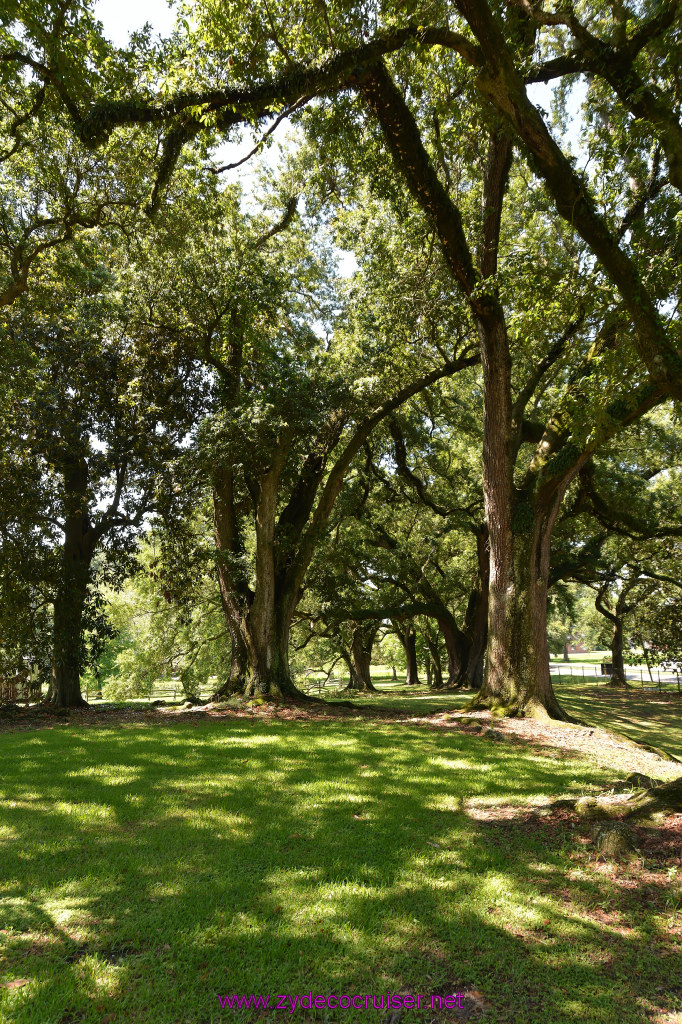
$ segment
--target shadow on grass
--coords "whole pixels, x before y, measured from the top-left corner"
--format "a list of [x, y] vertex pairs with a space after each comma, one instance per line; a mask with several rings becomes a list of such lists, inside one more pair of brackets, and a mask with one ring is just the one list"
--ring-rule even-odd
[[603, 727], [620, 732], [634, 740], [661, 748], [682, 760], [682, 698], [673, 692], [660, 694], [656, 691], [628, 690], [617, 690], [603, 686], [575, 684], [563, 685], [554, 685], [558, 698], [570, 713]]
[[[0, 835], [0, 936], [5, 946], [1, 980], [24, 980], [24, 987], [0, 990], [0, 1017], [22, 1024], [150, 1022], [200, 1024], [239, 1016], [219, 1005], [218, 994], [352, 993], [476, 991], [467, 1005], [486, 1011], [485, 1020], [553, 1023], [642, 1021], [646, 1001], [662, 1010], [674, 1010], [682, 985], [679, 961], [666, 964], [667, 992], [660, 993], [661, 958], [668, 950], [662, 922], [615, 881], [585, 876], [567, 879], [576, 842], [569, 826], [547, 833], [540, 824], [476, 820], [470, 815], [471, 801], [519, 802], [527, 793], [546, 797], [608, 779], [588, 762], [539, 758], [511, 745], [483, 744], [476, 737], [367, 722], [270, 722], [243, 720], [116, 730], [72, 729], [0, 737], [1, 820]], [[334, 1021], [381, 1019], [376, 1013], [351, 1010], [297, 1012], [295, 1018]], [[407, 1011], [411, 1020], [460, 1019], [451, 1011], [433, 1012]], [[608, 920], [595, 920], [586, 909], [614, 905]]]

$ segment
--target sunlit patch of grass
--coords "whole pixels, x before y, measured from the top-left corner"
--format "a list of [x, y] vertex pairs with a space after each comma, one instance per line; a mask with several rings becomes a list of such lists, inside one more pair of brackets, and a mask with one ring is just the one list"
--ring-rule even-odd
[[570, 713], [590, 723], [619, 732], [633, 740], [662, 748], [682, 761], [682, 697], [671, 690], [662, 694], [652, 690], [623, 690], [579, 683], [570, 684], [563, 679], [558, 683], [553, 680], [556, 692], [561, 702]]
[[[613, 781], [613, 773], [576, 754], [554, 759], [536, 757], [524, 744], [491, 744], [459, 731], [364, 719], [292, 721], [223, 718], [190, 726], [181, 720], [153, 727], [77, 729], [0, 735], [0, 1021], [21, 1024], [130, 1024], [206, 1024], [240, 1016], [219, 1006], [218, 994], [351, 993], [477, 991], [488, 1008], [487, 1021], [519, 1020], [527, 1024], [625, 1024], [643, 1020], [641, 998], [672, 1012], [682, 978], [665, 933], [667, 893], [641, 893], [591, 869], [569, 824], [551, 827], [488, 815], [490, 806], [540, 807], [561, 793], [582, 793]], [[384, 1019], [385, 1013], [350, 1009], [327, 1015], [328, 1022]], [[406, 1011], [405, 1019], [433, 1020], [432, 1010]], [[298, 1018], [323, 1022], [325, 1012], [312, 1010]], [[670, 995], [660, 993], [662, 956]], [[422, 700], [393, 693], [380, 700]], [[612, 916], [600, 919], [595, 908], [610, 908]]]

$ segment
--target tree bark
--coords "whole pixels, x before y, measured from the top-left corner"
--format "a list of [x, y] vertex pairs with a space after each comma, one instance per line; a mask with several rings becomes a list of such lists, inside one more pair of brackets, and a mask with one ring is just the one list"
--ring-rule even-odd
[[[516, 531], [500, 528], [499, 522], [491, 532], [491, 579], [487, 663], [481, 691], [472, 702], [471, 707], [485, 707], [504, 715], [570, 720], [554, 696], [549, 669], [549, 654], [546, 631], [550, 544], [553, 524], [563, 495], [563, 489], [554, 494], [549, 506], [539, 505], [534, 508], [524, 501], [516, 509]], [[521, 511], [531, 512], [530, 528], [521, 522]]]
[[406, 662], [406, 685], [419, 685], [418, 670], [418, 665], [416, 651], [416, 632], [413, 624], [408, 624], [403, 630], [399, 630], [398, 635], [405, 650]]
[[623, 629], [624, 625], [622, 617], [617, 615], [614, 625], [611, 643], [612, 665], [612, 672], [608, 684], [609, 686], [626, 688], [628, 685], [626, 678], [623, 653]]
[[462, 674], [462, 684], [473, 689], [479, 689], [482, 684], [484, 668], [488, 628], [488, 589], [486, 584], [485, 589], [476, 593], [474, 599], [475, 603], [471, 623], [468, 630], [469, 646], [466, 662]]
[[453, 681], [452, 685], [458, 688], [479, 689], [482, 683], [487, 639], [488, 595], [487, 589], [483, 592], [477, 589], [471, 592], [463, 633], [466, 639], [464, 654], [460, 668]]
[[256, 529], [256, 582], [254, 591], [250, 587], [243, 568], [244, 551], [235, 511], [234, 477], [232, 467], [213, 467], [214, 533], [218, 557], [218, 575], [223, 607], [231, 638], [231, 663], [229, 679], [216, 696], [241, 691], [245, 696], [284, 697], [303, 697], [291, 678], [289, 659], [289, 633], [296, 601], [276, 572], [274, 537], [278, 478], [289, 447], [285, 438], [270, 466], [261, 478], [257, 496]]
[[[514, 472], [522, 434], [523, 408], [517, 408], [512, 399], [511, 357], [504, 313], [496, 296], [480, 307], [477, 314], [484, 382], [483, 453], [484, 500], [489, 542], [489, 576], [487, 660], [482, 687], [471, 706], [488, 708], [501, 715], [567, 719], [556, 698], [551, 683], [546, 629], [551, 533], [568, 482], [576, 469], [542, 480], [547, 454], [541, 441], [522, 489], [515, 487]], [[484, 182], [484, 234], [482, 270], [485, 277], [493, 277], [497, 270], [497, 249], [502, 205], [511, 159], [511, 143], [508, 136], [499, 131], [491, 136]]]
[[348, 669], [349, 675], [349, 682], [347, 688], [345, 689], [354, 690], [359, 688], [356, 679], [355, 669], [350, 651], [343, 649], [341, 655], [341, 657]]
[[428, 649], [428, 656], [426, 660], [425, 666], [427, 674], [427, 684], [431, 687], [438, 689], [442, 689], [444, 685], [440, 650], [437, 640], [435, 640], [425, 631], [424, 636]]
[[351, 647], [351, 653], [353, 672], [348, 688], [363, 692], [377, 692], [371, 680], [371, 673], [370, 669], [372, 649], [377, 630], [375, 626], [369, 627], [357, 627], [353, 632]]
[[461, 669], [455, 682], [456, 686], [480, 689], [483, 679], [488, 630], [489, 588], [490, 564], [488, 530], [486, 524], [481, 524], [476, 532], [479, 573], [479, 587], [473, 590], [469, 599], [463, 632], [466, 642], [466, 650]]
[[436, 652], [430, 651], [429, 663], [431, 667], [431, 678], [429, 685], [437, 689], [443, 689], [444, 683], [441, 661], [440, 662], [440, 657], [436, 647]]
[[216, 546], [218, 579], [222, 605], [230, 637], [230, 665], [228, 677], [222, 686], [213, 695], [214, 700], [244, 691], [248, 676], [248, 651], [245, 640], [245, 623], [251, 596], [242, 568], [243, 549], [235, 514], [234, 477], [232, 468], [215, 466], [213, 472], [213, 503], [214, 537]]
[[54, 606], [52, 674], [47, 699], [54, 706], [66, 708], [88, 706], [81, 694], [80, 679], [83, 667], [83, 616], [87, 598], [96, 539], [87, 511], [88, 470], [85, 460], [79, 460], [66, 466], [63, 472], [66, 501], [66, 513], [63, 527], [64, 541], [61, 554], [60, 576]]
[[248, 675], [244, 691], [245, 696], [292, 697], [300, 699], [304, 696], [293, 683], [289, 662], [289, 644], [290, 618], [275, 613], [266, 620], [263, 616], [247, 623], [245, 640], [248, 654]]
[[222, 602], [230, 636], [230, 660], [228, 674], [226, 680], [212, 696], [212, 700], [218, 700], [224, 697], [243, 692], [245, 687], [248, 673], [248, 656], [241, 629], [233, 622], [229, 611]]

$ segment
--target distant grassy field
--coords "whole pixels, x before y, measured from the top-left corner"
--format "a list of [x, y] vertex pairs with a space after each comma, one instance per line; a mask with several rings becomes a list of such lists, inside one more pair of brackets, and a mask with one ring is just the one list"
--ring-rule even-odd
[[[682, 1009], [682, 965], [676, 949], [675, 880], [627, 865], [608, 873], [593, 859], [588, 838], [567, 818], [541, 816], [537, 806], [560, 794], [590, 793], [612, 781], [615, 773], [578, 754], [496, 742], [462, 733], [367, 719], [301, 722], [251, 718], [108, 727], [61, 724], [42, 731], [0, 734], [0, 1019], [8, 1024], [190, 1024], [253, 1018], [254, 1013], [220, 1008], [226, 994], [312, 994], [463, 993], [463, 1012], [409, 1009], [404, 1020], [518, 1021], [524, 1024], [619, 1024], [655, 1020]], [[400, 693], [390, 684], [373, 706], [391, 704], [418, 715], [461, 704], [468, 696]], [[386, 1012], [353, 1009], [296, 1011], [290, 1019], [328, 1022], [386, 1019]], [[598, 701], [567, 685], [561, 699], [596, 715]]]
[[[608, 649], [603, 651], [594, 651], [583, 653], [574, 653], [569, 656], [569, 661], [589, 663], [594, 664], [598, 664], [602, 662], [611, 660], [611, 653]], [[563, 654], [557, 655], [550, 655], [550, 661], [555, 662], [563, 662]]]

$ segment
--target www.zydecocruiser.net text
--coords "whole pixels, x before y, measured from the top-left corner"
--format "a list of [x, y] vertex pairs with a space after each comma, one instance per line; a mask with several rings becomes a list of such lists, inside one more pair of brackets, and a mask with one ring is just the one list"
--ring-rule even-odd
[[387, 1010], [428, 1008], [432, 1010], [445, 1009], [462, 1009], [461, 992], [444, 995], [430, 994], [399, 995], [388, 990], [383, 994], [315, 995], [310, 991], [302, 995], [277, 994], [273, 995], [218, 995], [221, 1009], [281, 1010], [292, 1014], [298, 1010], [317, 1008], [325, 1009]]

